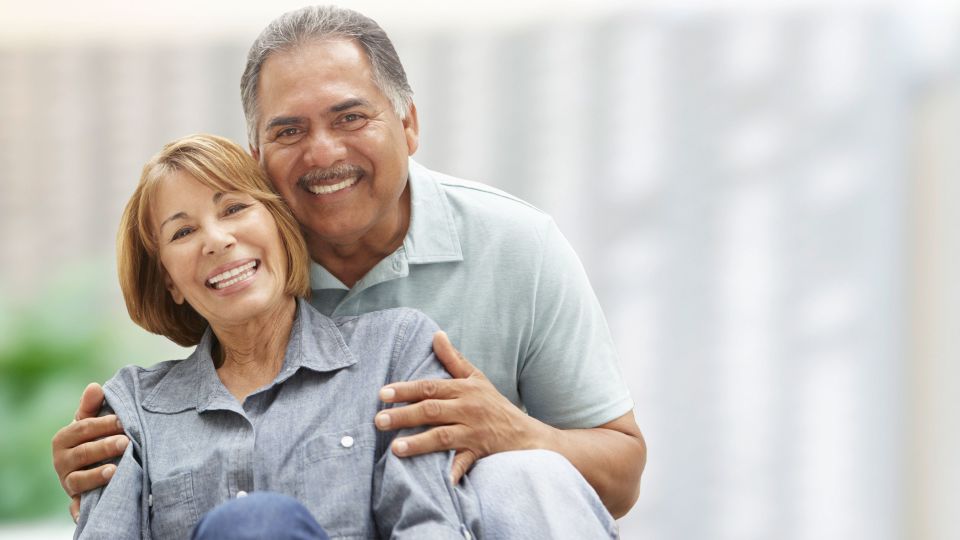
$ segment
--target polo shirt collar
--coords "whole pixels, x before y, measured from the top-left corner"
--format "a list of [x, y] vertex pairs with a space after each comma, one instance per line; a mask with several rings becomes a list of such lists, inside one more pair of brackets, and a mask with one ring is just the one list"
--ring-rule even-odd
[[403, 244], [408, 260], [412, 264], [419, 264], [462, 261], [463, 257], [459, 236], [449, 202], [439, 183], [432, 172], [411, 159], [409, 163], [409, 180], [411, 192], [411, 216], [409, 228]]
[[[194, 408], [199, 412], [212, 409], [235, 410], [242, 413], [242, 409], [223, 384], [216, 372], [211, 354], [214, 336], [212, 330], [208, 327], [195, 350], [188, 358], [179, 362], [171, 368], [141, 404], [145, 410], [160, 413], [175, 413]], [[280, 384], [292, 376], [301, 368], [319, 372], [331, 372], [357, 363], [336, 325], [332, 320], [313, 309], [304, 299], [298, 298], [296, 314], [285, 353], [284, 364], [274, 381], [268, 387]]]

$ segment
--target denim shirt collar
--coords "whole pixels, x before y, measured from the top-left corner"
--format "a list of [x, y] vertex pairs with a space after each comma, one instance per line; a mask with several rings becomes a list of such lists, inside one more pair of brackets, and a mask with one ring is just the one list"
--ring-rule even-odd
[[[141, 404], [145, 410], [160, 413], [177, 413], [193, 408], [200, 412], [210, 409], [240, 410], [240, 406], [223, 384], [216, 372], [211, 353], [214, 337], [212, 330], [208, 327], [196, 348], [190, 356], [172, 367]], [[350, 366], [357, 362], [344, 340], [334, 321], [313, 309], [306, 300], [298, 297], [296, 313], [284, 359], [284, 364], [272, 383], [253, 393], [257, 393], [283, 383], [302, 368], [318, 372], [330, 372]]]
[[[408, 184], [411, 194], [411, 211], [409, 227], [401, 247], [385, 261], [371, 272], [384, 271], [393, 275], [375, 276], [375, 282], [406, 276], [407, 264], [424, 264], [463, 261], [463, 256], [459, 235], [454, 220], [449, 200], [432, 172], [428, 169], [410, 159], [408, 163]], [[315, 289], [349, 289], [321, 265], [311, 261], [310, 271], [311, 287]]]

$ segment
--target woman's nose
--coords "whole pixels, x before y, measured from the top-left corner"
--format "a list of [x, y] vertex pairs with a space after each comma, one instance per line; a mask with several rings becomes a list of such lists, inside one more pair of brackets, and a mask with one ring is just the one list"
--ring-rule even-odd
[[209, 225], [205, 227], [204, 248], [204, 254], [215, 254], [231, 248], [236, 244], [236, 239], [230, 230], [225, 227], [218, 225]]

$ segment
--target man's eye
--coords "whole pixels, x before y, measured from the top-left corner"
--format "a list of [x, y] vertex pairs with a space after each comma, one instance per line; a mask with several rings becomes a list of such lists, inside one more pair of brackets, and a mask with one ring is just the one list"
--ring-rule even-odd
[[339, 118], [338, 123], [341, 127], [350, 130], [358, 129], [364, 126], [367, 119], [364, 115], [357, 113], [348, 113]]
[[295, 142], [301, 138], [305, 131], [300, 127], [294, 126], [286, 127], [275, 132], [272, 139], [276, 142], [287, 144]]
[[184, 227], [177, 230], [172, 236], [171, 241], [175, 241], [188, 235], [193, 230], [188, 227]]

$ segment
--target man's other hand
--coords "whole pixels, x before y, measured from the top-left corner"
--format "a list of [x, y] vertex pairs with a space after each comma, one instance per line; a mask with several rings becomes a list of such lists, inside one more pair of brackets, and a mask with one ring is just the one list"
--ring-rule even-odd
[[433, 346], [435, 355], [454, 379], [448, 380], [424, 380], [394, 383], [381, 388], [380, 399], [388, 403], [410, 403], [377, 413], [375, 423], [378, 429], [385, 431], [429, 425], [437, 427], [413, 436], [394, 439], [392, 451], [401, 458], [438, 451], [456, 450], [451, 473], [451, 481], [456, 484], [478, 459], [494, 453], [538, 447], [538, 439], [548, 427], [524, 413], [499, 392], [481, 371], [474, 366], [453, 346], [445, 333], [439, 330], [434, 336]]
[[81, 493], [106, 485], [117, 469], [112, 463], [89, 469], [85, 468], [100, 462], [121, 456], [129, 441], [123, 433], [119, 420], [115, 415], [97, 417], [104, 399], [103, 389], [98, 383], [92, 383], [87, 386], [82, 394], [79, 407], [72, 422], [58, 431], [52, 440], [53, 463], [64, 491], [71, 497], [70, 512], [75, 522], [78, 518]]

